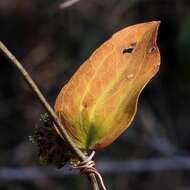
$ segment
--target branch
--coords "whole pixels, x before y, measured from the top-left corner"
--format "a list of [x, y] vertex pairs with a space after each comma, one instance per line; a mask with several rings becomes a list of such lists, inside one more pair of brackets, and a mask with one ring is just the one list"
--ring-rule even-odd
[[[185, 171], [189, 172], [190, 170], [190, 155], [185, 155], [187, 156], [173, 156], [169, 158], [153, 158], [149, 159], [119, 160], [106, 160], [97, 162], [97, 168], [105, 175], [128, 174], [130, 173], [139, 175], [145, 172], [150, 173], [162, 172], [169, 171]], [[0, 180], [13, 180], [28, 181], [32, 180], [46, 177], [46, 178], [50, 177], [51, 178], [57, 178], [72, 177], [77, 175], [78, 174], [74, 171], [70, 171], [70, 168], [66, 167], [64, 169], [64, 173], [60, 170], [56, 170], [55, 168], [49, 167], [36, 167], [30, 166], [32, 167], [23, 167], [19, 168], [11, 167], [0, 167]]]
[[[12, 53], [8, 50], [4, 44], [0, 41], [0, 50], [13, 65], [15, 65], [18, 70], [30, 87], [33, 93], [35, 94], [42, 105], [52, 118], [53, 119], [55, 124], [55, 128], [61, 137], [67, 142], [71, 149], [76, 155], [80, 161], [84, 161], [88, 158], [83, 154], [83, 152], [78, 149], [67, 133], [64, 127], [56, 114], [53, 109], [49, 104], [39, 89], [36, 84], [25, 69]], [[93, 187], [93, 190], [99, 190], [98, 184], [95, 176], [92, 171], [92, 173], [89, 173], [88, 176]]]

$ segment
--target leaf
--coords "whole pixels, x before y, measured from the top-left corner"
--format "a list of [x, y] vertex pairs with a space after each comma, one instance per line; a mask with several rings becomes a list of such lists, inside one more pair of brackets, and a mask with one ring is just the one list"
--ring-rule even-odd
[[131, 123], [136, 112], [138, 98], [142, 90], [159, 69], [160, 63], [160, 54], [156, 43], [158, 28], [160, 22], [154, 21], [130, 26], [116, 33], [93, 53], [80, 67], [61, 91], [56, 100], [55, 107], [56, 112], [60, 118], [69, 134], [79, 148], [83, 150], [89, 150], [102, 148], [112, 143]]

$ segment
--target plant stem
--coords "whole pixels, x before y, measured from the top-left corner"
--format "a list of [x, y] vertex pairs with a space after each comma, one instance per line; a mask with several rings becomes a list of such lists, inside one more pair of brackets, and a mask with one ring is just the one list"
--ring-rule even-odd
[[99, 190], [99, 188], [96, 178], [94, 174], [92, 176], [92, 172], [89, 177], [90, 182], [92, 186], [93, 190]]
[[[87, 157], [83, 154], [83, 152], [78, 149], [67, 133], [64, 127], [56, 114], [53, 109], [47, 101], [41, 92], [36, 84], [25, 69], [12, 53], [8, 50], [6, 46], [0, 41], [0, 49], [2, 52], [11, 63], [14, 64], [22, 76], [28, 84], [30, 87], [33, 93], [35, 94], [42, 105], [52, 118], [53, 119], [56, 126], [56, 128], [61, 136], [67, 142], [71, 149], [76, 155], [80, 161], [84, 161]], [[88, 176], [90, 180], [91, 185], [92, 183], [93, 190], [99, 190], [99, 188], [95, 175], [92, 173], [91, 172]]]

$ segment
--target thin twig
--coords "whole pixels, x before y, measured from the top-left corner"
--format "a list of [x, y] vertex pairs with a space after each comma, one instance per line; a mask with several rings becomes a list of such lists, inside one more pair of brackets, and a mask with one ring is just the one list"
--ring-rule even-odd
[[70, 138], [65, 129], [60, 121], [58, 117], [45, 98], [35, 83], [28, 73], [21, 64], [16, 58], [6, 47], [1, 41], [0, 43], [0, 48], [4, 54], [16, 67], [19, 71], [22, 76], [23, 76], [25, 80], [31, 88], [34, 93], [37, 97], [41, 103], [42, 105], [47, 111], [53, 119], [57, 128], [59, 131], [59, 132], [63, 137], [66, 142], [67, 140], [67, 142], [78, 157], [82, 161], [86, 159], [86, 157], [75, 145]]
[[[15, 65], [18, 70], [30, 87], [33, 93], [35, 94], [42, 105], [52, 118], [53, 119], [56, 126], [56, 129], [63, 139], [67, 142], [71, 149], [76, 155], [79, 159], [80, 161], [84, 161], [88, 158], [83, 154], [83, 152], [78, 149], [67, 133], [64, 127], [56, 114], [53, 109], [49, 104], [39, 89], [36, 84], [25, 69], [12, 53], [8, 50], [6, 46], [0, 41], [0, 49], [2, 52], [11, 63]], [[98, 184], [95, 175], [92, 173], [90, 173], [88, 177], [89, 177], [91, 183], [93, 188], [93, 190], [99, 190]]]
[[59, 5], [60, 9], [64, 9], [69, 7], [79, 2], [81, 0], [66, 0], [68, 1], [64, 2]]

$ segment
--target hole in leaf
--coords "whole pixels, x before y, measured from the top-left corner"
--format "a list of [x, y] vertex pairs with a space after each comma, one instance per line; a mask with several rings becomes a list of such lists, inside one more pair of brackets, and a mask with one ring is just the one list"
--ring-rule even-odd
[[149, 53], [153, 53], [156, 49], [155, 45], [154, 47], [153, 47], [149, 49]]
[[136, 45], [136, 43], [132, 43], [128, 48], [124, 48], [122, 52], [123, 54], [128, 53], [132, 53]]
[[122, 53], [124, 54], [127, 53], [132, 53], [134, 48], [132, 47], [128, 47], [130, 48], [125, 48]]

